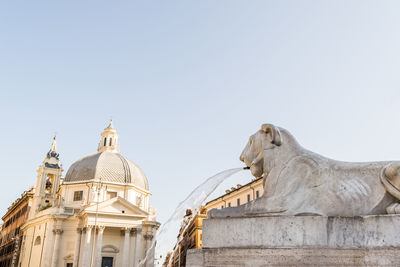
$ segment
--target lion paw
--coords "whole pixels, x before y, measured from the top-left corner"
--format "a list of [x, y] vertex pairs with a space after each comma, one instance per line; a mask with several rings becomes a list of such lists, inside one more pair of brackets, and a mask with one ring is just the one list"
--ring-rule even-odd
[[236, 217], [240, 217], [244, 216], [244, 204], [243, 206], [231, 207], [229, 207], [221, 209], [213, 209], [209, 211], [208, 212], [207, 214], [208, 218], [219, 218]]
[[390, 205], [386, 208], [387, 213], [390, 214], [400, 214], [400, 203], [394, 203]]

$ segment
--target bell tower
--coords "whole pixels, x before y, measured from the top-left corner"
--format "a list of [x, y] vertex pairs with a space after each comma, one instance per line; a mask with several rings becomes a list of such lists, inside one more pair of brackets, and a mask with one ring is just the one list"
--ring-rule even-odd
[[56, 147], [56, 137], [54, 137], [50, 149], [46, 155], [46, 157], [43, 162], [40, 166], [37, 172], [38, 172], [37, 181], [35, 190], [34, 201], [35, 201], [34, 206], [37, 212], [46, 209], [55, 205], [55, 201], [57, 198], [57, 193], [59, 189], [60, 183], [61, 174], [63, 170], [61, 165], [59, 165], [59, 154]]
[[114, 128], [112, 120], [111, 119], [110, 123], [107, 128], [105, 128], [103, 132], [101, 134], [101, 139], [98, 148], [98, 152], [108, 151], [117, 153], [120, 151], [119, 148], [118, 138], [119, 136], [115, 128]]

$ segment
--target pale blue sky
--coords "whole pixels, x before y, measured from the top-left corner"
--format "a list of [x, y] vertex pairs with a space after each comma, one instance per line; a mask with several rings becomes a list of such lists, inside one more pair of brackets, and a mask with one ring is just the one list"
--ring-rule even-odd
[[[0, 178], [2, 183], [0, 213], [4, 213], [14, 199], [36, 182], [36, 171], [49, 148], [54, 132], [58, 132], [58, 147], [65, 171], [77, 158], [96, 151], [100, 133], [112, 115], [120, 137], [121, 153], [139, 165], [147, 175], [153, 195], [151, 202], [158, 210], [159, 220], [164, 221], [182, 199], [205, 178], [227, 168], [242, 166], [238, 158], [249, 136], [259, 129], [262, 123], [272, 123], [289, 129], [305, 147], [335, 159], [356, 161], [400, 159], [400, 127], [399, 123], [400, 83], [400, 1], [241, 1], [37, 1], [11, 1], [0, 3], [0, 100], [1, 128]], [[242, 172], [240, 179], [247, 181], [250, 177]]]

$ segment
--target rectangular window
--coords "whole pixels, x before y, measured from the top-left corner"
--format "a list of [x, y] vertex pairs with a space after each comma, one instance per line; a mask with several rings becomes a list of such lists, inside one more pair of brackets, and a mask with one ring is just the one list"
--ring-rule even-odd
[[237, 202], [237, 206], [240, 206], [240, 199], [238, 197]]
[[231, 207], [231, 203], [229, 201], [228, 206], [229, 207]]
[[257, 189], [256, 194], [256, 198], [259, 198], [259, 191]]
[[248, 194], [247, 197], [247, 202], [250, 202], [250, 194]]
[[68, 263], [67, 262], [66, 267], [73, 267], [73, 263]]
[[222, 205], [221, 208], [222, 209], [225, 207]]
[[83, 198], [83, 191], [75, 191], [74, 194], [73, 201], [81, 201]]
[[117, 197], [117, 192], [107, 192], [107, 199], [111, 199]]

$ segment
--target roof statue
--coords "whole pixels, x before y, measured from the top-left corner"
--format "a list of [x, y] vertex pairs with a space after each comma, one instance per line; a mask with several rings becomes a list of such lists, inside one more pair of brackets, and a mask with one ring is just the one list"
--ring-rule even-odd
[[53, 141], [51, 145], [50, 151], [52, 151], [57, 152], [56, 143], [56, 134], [53, 138]]
[[335, 216], [360, 216], [365, 215], [400, 214], [400, 162], [377, 162], [355, 163], [332, 160], [303, 148], [288, 131], [270, 124], [263, 124], [261, 129], [251, 136], [240, 157], [255, 177], [263, 177], [264, 193], [262, 197], [239, 207], [226, 208], [221, 210], [212, 209], [209, 213], [210, 218], [231, 217], [238, 217], [250, 215], [312, 215]]

